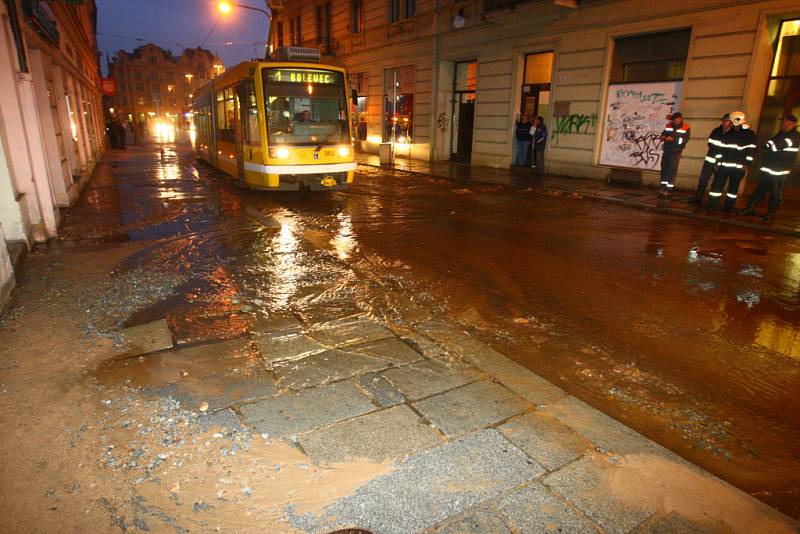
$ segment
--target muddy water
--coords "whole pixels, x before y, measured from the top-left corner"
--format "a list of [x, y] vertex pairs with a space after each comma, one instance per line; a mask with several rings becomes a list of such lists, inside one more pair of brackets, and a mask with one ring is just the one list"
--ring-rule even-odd
[[795, 518], [800, 516], [800, 253], [800, 240], [581, 200], [552, 197], [530, 190], [471, 184], [363, 168], [351, 191], [316, 195], [271, 195], [240, 190], [183, 155], [169, 151], [163, 161], [151, 150], [142, 153], [117, 162], [108, 175], [95, 180], [65, 226], [66, 239], [142, 240], [151, 243], [120, 269], [146, 264], [184, 276], [185, 282], [167, 299], [128, 318], [131, 325], [166, 316], [179, 343], [233, 338], [247, 331], [265, 314], [292, 312], [307, 319], [331, 313], [332, 306], [345, 315], [355, 301], [372, 306], [375, 313], [422, 320], [443, 315], [463, 323], [508, 355], [572, 393]]

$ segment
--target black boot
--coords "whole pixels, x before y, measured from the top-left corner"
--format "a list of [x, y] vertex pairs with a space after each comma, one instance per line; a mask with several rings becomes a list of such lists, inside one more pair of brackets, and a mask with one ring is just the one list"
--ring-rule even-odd
[[744, 208], [737, 211], [736, 214], [739, 216], [746, 216], [757, 215], [753, 206], [748, 206]]
[[778, 210], [774, 210], [770, 209], [766, 215], [764, 216], [764, 220], [766, 221], [770, 221], [774, 219], [776, 215], [776, 211]]
[[699, 195], [695, 194], [695, 195], [690, 198], [689, 198], [687, 202], [691, 205], [698, 205], [698, 206], [702, 204], [702, 195]]
[[719, 201], [716, 197], [710, 199], [706, 208], [708, 212], [712, 212], [717, 210], [718, 209]]

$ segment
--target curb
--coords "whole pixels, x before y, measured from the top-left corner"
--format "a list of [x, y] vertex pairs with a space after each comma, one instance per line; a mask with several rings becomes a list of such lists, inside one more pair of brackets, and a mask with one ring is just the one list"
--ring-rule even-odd
[[[664, 205], [654, 205], [643, 202], [609, 197], [603, 195], [583, 192], [562, 188], [557, 188], [544, 186], [541, 191], [551, 195], [559, 194], [605, 202], [662, 214], [694, 219], [740, 227], [749, 229], [795, 237], [800, 237], [800, 229], [794, 229], [789, 227], [760, 224], [726, 218], [715, 217], [701, 213], [672, 209], [667, 204], [668, 200], [662, 201]], [[379, 165], [358, 161], [356, 164], [377, 168], [396, 170], [413, 174], [418, 174], [445, 179], [456, 179], [451, 176], [430, 172]], [[509, 184], [500, 184], [496, 182], [480, 182], [482, 183], [512, 186]]]

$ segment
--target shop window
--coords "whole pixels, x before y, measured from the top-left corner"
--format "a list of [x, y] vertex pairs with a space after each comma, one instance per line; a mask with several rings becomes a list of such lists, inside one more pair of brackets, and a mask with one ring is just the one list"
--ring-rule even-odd
[[367, 73], [350, 73], [348, 81], [351, 91], [351, 99], [353, 130], [353, 134], [356, 139], [363, 140], [367, 140], [367, 127], [368, 123], [367, 104]]
[[384, 122], [383, 135], [384, 141], [394, 140], [401, 143], [413, 143], [414, 80], [414, 68], [409, 66], [386, 70], [384, 88]]
[[415, 16], [416, 12], [416, 0], [389, 0], [389, 16], [390, 22], [395, 22]]
[[781, 126], [781, 117], [787, 114], [800, 115], [800, 19], [783, 21], [780, 25], [775, 46], [775, 54], [759, 125], [759, 140], [764, 142], [773, 136]]
[[681, 81], [684, 76], [685, 66], [691, 35], [690, 29], [672, 31], [628, 37], [615, 39], [610, 82], [613, 84], [620, 83], [674, 81]]
[[351, 28], [350, 26], [351, 33], [361, 33], [364, 29], [364, 0], [351, 0]]

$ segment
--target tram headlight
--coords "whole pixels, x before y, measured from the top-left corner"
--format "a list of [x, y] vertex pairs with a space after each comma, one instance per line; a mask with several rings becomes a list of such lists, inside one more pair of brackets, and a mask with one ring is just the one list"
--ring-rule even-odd
[[345, 157], [349, 156], [351, 152], [349, 147], [341, 147], [338, 149], [338, 153], [340, 157]]
[[273, 158], [284, 159], [288, 159], [290, 155], [289, 149], [284, 147], [280, 147], [276, 148], [270, 148], [269, 153], [270, 157]]

